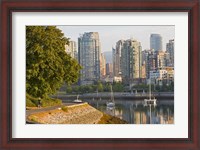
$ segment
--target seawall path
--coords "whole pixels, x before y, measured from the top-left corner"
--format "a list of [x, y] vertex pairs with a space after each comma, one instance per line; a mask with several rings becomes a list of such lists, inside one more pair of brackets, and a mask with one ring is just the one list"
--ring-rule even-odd
[[49, 109], [42, 111], [41, 111], [27, 115], [27, 120], [28, 122], [32, 122], [44, 124], [97, 124], [103, 116], [103, 113], [91, 106], [87, 103], [79, 103], [81, 104], [77, 104], [66, 106], [61, 106], [63, 107], [58, 106], [54, 108], [56, 109]]

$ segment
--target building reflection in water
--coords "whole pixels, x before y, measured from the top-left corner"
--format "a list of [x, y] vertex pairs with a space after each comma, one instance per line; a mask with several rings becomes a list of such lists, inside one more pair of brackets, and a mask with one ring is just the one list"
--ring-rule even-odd
[[150, 106], [137, 108], [132, 108], [133, 110], [134, 119], [129, 123], [138, 124], [173, 124], [174, 122], [174, 107], [172, 106], [162, 106], [164, 105], [153, 107], [155, 106], [150, 105]]
[[139, 101], [117, 100], [119, 101], [115, 101], [116, 105], [114, 108], [110, 109], [106, 107], [104, 103], [100, 103], [98, 107], [100, 107], [98, 109], [106, 113], [124, 120], [131, 124], [173, 124], [174, 122], [174, 102], [172, 101], [165, 101], [163, 100], [158, 102], [156, 107], [152, 106], [145, 106], [143, 105], [143, 101]]

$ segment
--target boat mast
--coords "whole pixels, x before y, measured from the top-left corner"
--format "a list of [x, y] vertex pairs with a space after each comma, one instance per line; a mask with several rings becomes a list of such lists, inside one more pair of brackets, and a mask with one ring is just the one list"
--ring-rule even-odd
[[97, 100], [98, 98], [98, 87], [97, 89]]
[[112, 84], [111, 86], [111, 101], [114, 102], [113, 92], [112, 89]]
[[151, 77], [149, 80], [149, 98], [151, 101]]
[[151, 103], [150, 105], [150, 124], [152, 124], [152, 119], [151, 116], [152, 118], [151, 113]]

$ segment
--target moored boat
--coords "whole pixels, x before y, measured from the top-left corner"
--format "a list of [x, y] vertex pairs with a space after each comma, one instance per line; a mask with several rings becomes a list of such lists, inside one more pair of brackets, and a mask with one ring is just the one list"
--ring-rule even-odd
[[83, 101], [79, 99], [78, 100], [79, 96], [78, 94], [77, 97], [78, 98], [73, 101], [75, 103], [82, 103]]
[[149, 99], [144, 99], [144, 106], [152, 106], [150, 105], [156, 106], [157, 104], [157, 100], [154, 96], [154, 98], [152, 98], [151, 93], [151, 79], [148, 80], [150, 80], [149, 85]]
[[112, 108], [115, 107], [114, 97], [112, 89], [112, 84], [111, 86], [111, 98], [110, 99], [106, 104], [108, 108]]

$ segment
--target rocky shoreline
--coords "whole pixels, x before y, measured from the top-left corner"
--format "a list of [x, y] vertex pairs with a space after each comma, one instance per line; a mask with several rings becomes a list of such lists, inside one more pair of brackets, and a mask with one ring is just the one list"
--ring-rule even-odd
[[[79, 104], [75, 104], [75, 105], [59, 107], [60, 108], [52, 110], [36, 113], [32, 114], [28, 116], [27, 115], [27, 120], [33, 123], [46, 124], [95, 124], [110, 123], [117, 124], [126, 123], [126, 122], [121, 120], [121, 119], [115, 117], [115, 119], [112, 117], [105, 114], [91, 106], [87, 103], [83, 103]], [[113, 121], [108, 121], [110, 120], [115, 120]]]

